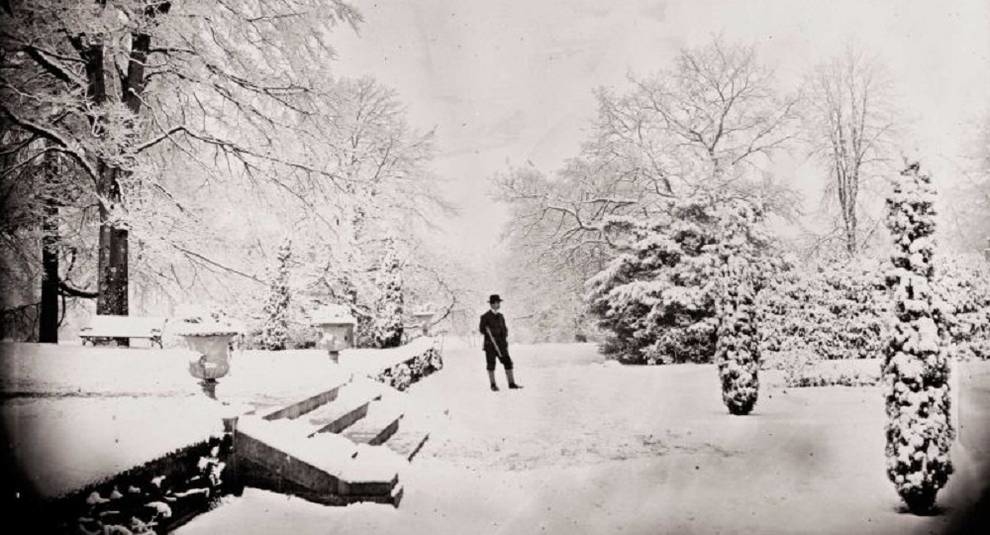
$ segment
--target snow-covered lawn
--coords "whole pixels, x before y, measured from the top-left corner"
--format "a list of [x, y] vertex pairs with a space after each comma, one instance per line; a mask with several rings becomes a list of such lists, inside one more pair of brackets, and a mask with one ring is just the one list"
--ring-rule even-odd
[[866, 533], [948, 532], [967, 514], [981, 491], [990, 462], [990, 362], [966, 363], [961, 368], [961, 428], [952, 454], [957, 470], [938, 498], [944, 514], [922, 518], [906, 514], [884, 471], [883, 399], [880, 387], [785, 388], [771, 379], [764, 386], [752, 416], [729, 416], [720, 399], [714, 366], [625, 367], [603, 362], [590, 344], [511, 346], [522, 391], [489, 392], [480, 348], [446, 341], [444, 370], [408, 390], [419, 410], [444, 408], [448, 411], [415, 461], [399, 475], [406, 492], [399, 509], [365, 503], [337, 509], [253, 489], [180, 529], [183, 534], [231, 532], [254, 533]]

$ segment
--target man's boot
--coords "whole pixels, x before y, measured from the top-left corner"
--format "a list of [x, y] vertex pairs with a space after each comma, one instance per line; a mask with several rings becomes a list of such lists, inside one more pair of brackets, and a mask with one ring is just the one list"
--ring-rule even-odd
[[508, 383], [510, 389], [519, 389], [523, 387], [515, 383], [513, 372], [513, 369], [506, 369], [505, 371]]
[[496, 382], [495, 377], [494, 370], [488, 370], [488, 373], [490, 381], [490, 387], [492, 391], [498, 391], [499, 389]]

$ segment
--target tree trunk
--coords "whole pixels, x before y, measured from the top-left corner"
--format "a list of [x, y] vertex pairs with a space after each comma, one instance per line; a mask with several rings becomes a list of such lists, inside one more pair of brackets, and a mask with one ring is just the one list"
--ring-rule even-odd
[[857, 229], [856, 231], [857, 223], [854, 208], [847, 210], [847, 214], [845, 215], [846, 237], [846, 243], [847, 251], [851, 257], [855, 256], [857, 253]]
[[[41, 298], [39, 318], [39, 343], [58, 343], [59, 306], [59, 269], [58, 246], [59, 241], [58, 218], [58, 207], [55, 201], [46, 190], [42, 218], [42, 256], [43, 276], [41, 284]], [[46, 158], [44, 170], [46, 186], [51, 183], [55, 173], [61, 171], [56, 162], [57, 157], [50, 154]]]
[[[97, 315], [128, 315], [128, 253], [127, 230], [113, 227], [108, 207], [101, 205], [98, 256], [98, 282]], [[120, 190], [117, 178], [118, 170], [101, 162], [100, 169], [100, 194], [107, 205], [114, 206], [120, 202]], [[129, 340], [125, 338], [115, 340], [118, 345], [129, 346]]]
[[[97, 194], [101, 199], [99, 212], [100, 220], [98, 249], [97, 298], [96, 314], [101, 315], [126, 315], [128, 306], [127, 297], [127, 255], [126, 230], [122, 236], [119, 230], [112, 227], [110, 209], [120, 203], [120, 189], [117, 180], [117, 170], [100, 157], [97, 166], [98, 174]], [[104, 106], [108, 100], [108, 77], [112, 74], [106, 67], [105, 51], [101, 37], [95, 37], [93, 42], [86, 46], [83, 56], [86, 62], [86, 70], [88, 82], [87, 92], [90, 100], [97, 106]], [[93, 128], [97, 135], [102, 135], [104, 126], [98, 115], [93, 117]], [[129, 345], [129, 339], [117, 339], [118, 344]], [[123, 237], [123, 244], [118, 240]]]
[[[99, 167], [100, 177], [99, 193], [105, 202], [100, 211], [101, 221], [99, 239], [98, 285], [97, 315], [128, 315], [129, 264], [128, 259], [128, 229], [114, 226], [108, 209], [119, 205], [122, 197], [120, 183], [122, 170], [102, 162]], [[122, 82], [122, 100], [136, 118], [141, 109], [141, 95], [145, 82], [145, 67], [150, 44], [150, 35], [143, 34], [133, 34], [127, 73]], [[91, 96], [97, 101], [106, 100], [106, 83], [101, 83]], [[108, 74], [103, 67], [102, 53], [99, 59], [99, 66], [87, 71], [102, 78]], [[118, 345], [128, 345], [128, 339], [117, 339]]]

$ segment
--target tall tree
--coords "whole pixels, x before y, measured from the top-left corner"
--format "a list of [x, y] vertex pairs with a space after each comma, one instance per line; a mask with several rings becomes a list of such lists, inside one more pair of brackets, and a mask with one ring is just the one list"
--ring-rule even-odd
[[807, 135], [813, 151], [827, 167], [829, 176], [826, 196], [833, 196], [838, 204], [844, 248], [849, 255], [855, 255], [861, 247], [862, 233], [862, 211], [860, 192], [876, 176], [883, 172], [887, 153], [895, 132], [896, 115], [892, 102], [891, 84], [880, 62], [850, 48], [843, 55], [816, 67], [808, 79], [807, 112]]
[[[338, 0], [292, 0], [275, 4], [253, 0], [213, 3], [149, 0], [100, 0], [92, 2], [11, 2], [2, 36], [5, 82], [0, 89], [0, 112], [5, 128], [22, 138], [46, 140], [45, 148], [30, 142], [4, 146], [18, 153], [15, 162], [30, 161], [49, 151], [66, 155], [66, 171], [88, 188], [79, 205], [93, 204], [98, 210], [100, 231], [95, 249], [98, 290], [97, 313], [127, 314], [133, 230], [147, 230], [141, 210], [151, 198], [158, 204], [172, 204], [175, 211], [184, 211], [164, 169], [177, 152], [200, 164], [205, 172], [215, 176], [220, 168], [238, 166], [244, 175], [289, 189], [315, 181], [342, 188], [343, 178], [312, 164], [298, 152], [285, 152], [278, 141], [291, 139], [298, 145], [305, 126], [289, 118], [310, 114], [327, 97], [317, 82], [326, 79], [325, 59], [334, 55], [327, 39], [331, 28], [340, 23], [355, 25], [361, 17], [348, 5]], [[176, 244], [175, 250], [191, 261], [211, 269], [227, 267], [204, 251]], [[226, 162], [205, 160], [204, 147]]]

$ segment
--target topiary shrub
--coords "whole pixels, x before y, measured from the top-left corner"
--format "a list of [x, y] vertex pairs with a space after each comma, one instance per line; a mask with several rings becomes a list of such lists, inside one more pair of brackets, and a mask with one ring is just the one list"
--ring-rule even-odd
[[883, 376], [886, 393], [886, 442], [887, 474], [910, 510], [917, 514], [927, 513], [933, 508], [937, 492], [945, 485], [953, 469], [949, 456], [953, 432], [949, 409], [950, 399], [948, 378], [949, 362], [942, 341], [945, 335], [943, 318], [933, 304], [935, 211], [933, 207], [934, 189], [929, 176], [920, 172], [919, 165], [915, 163], [908, 166], [894, 183], [893, 190], [887, 201], [887, 221], [894, 243], [885, 281], [891, 296], [893, 317], [892, 328], [885, 341]]
[[762, 209], [747, 202], [739, 201], [725, 204], [718, 212], [719, 241], [711, 247], [716, 256], [716, 279], [715, 304], [717, 324], [714, 360], [719, 371], [723, 401], [732, 415], [744, 415], [750, 413], [758, 398], [759, 382], [760, 353], [755, 302], [756, 288], [759, 284], [754, 264], [761, 251], [767, 249], [769, 240], [760, 227], [763, 217]]
[[385, 252], [382, 259], [376, 281], [376, 285], [381, 292], [376, 304], [375, 316], [373, 325], [376, 347], [383, 348], [397, 347], [401, 345], [403, 336], [404, 296], [404, 285], [402, 275], [402, 262], [392, 240], [387, 240]]
[[264, 321], [259, 339], [259, 344], [263, 350], [286, 350], [289, 334], [289, 309], [290, 299], [289, 276], [289, 268], [288, 264], [291, 256], [291, 243], [287, 238], [279, 248], [276, 268], [270, 284], [270, 292], [264, 310]]

